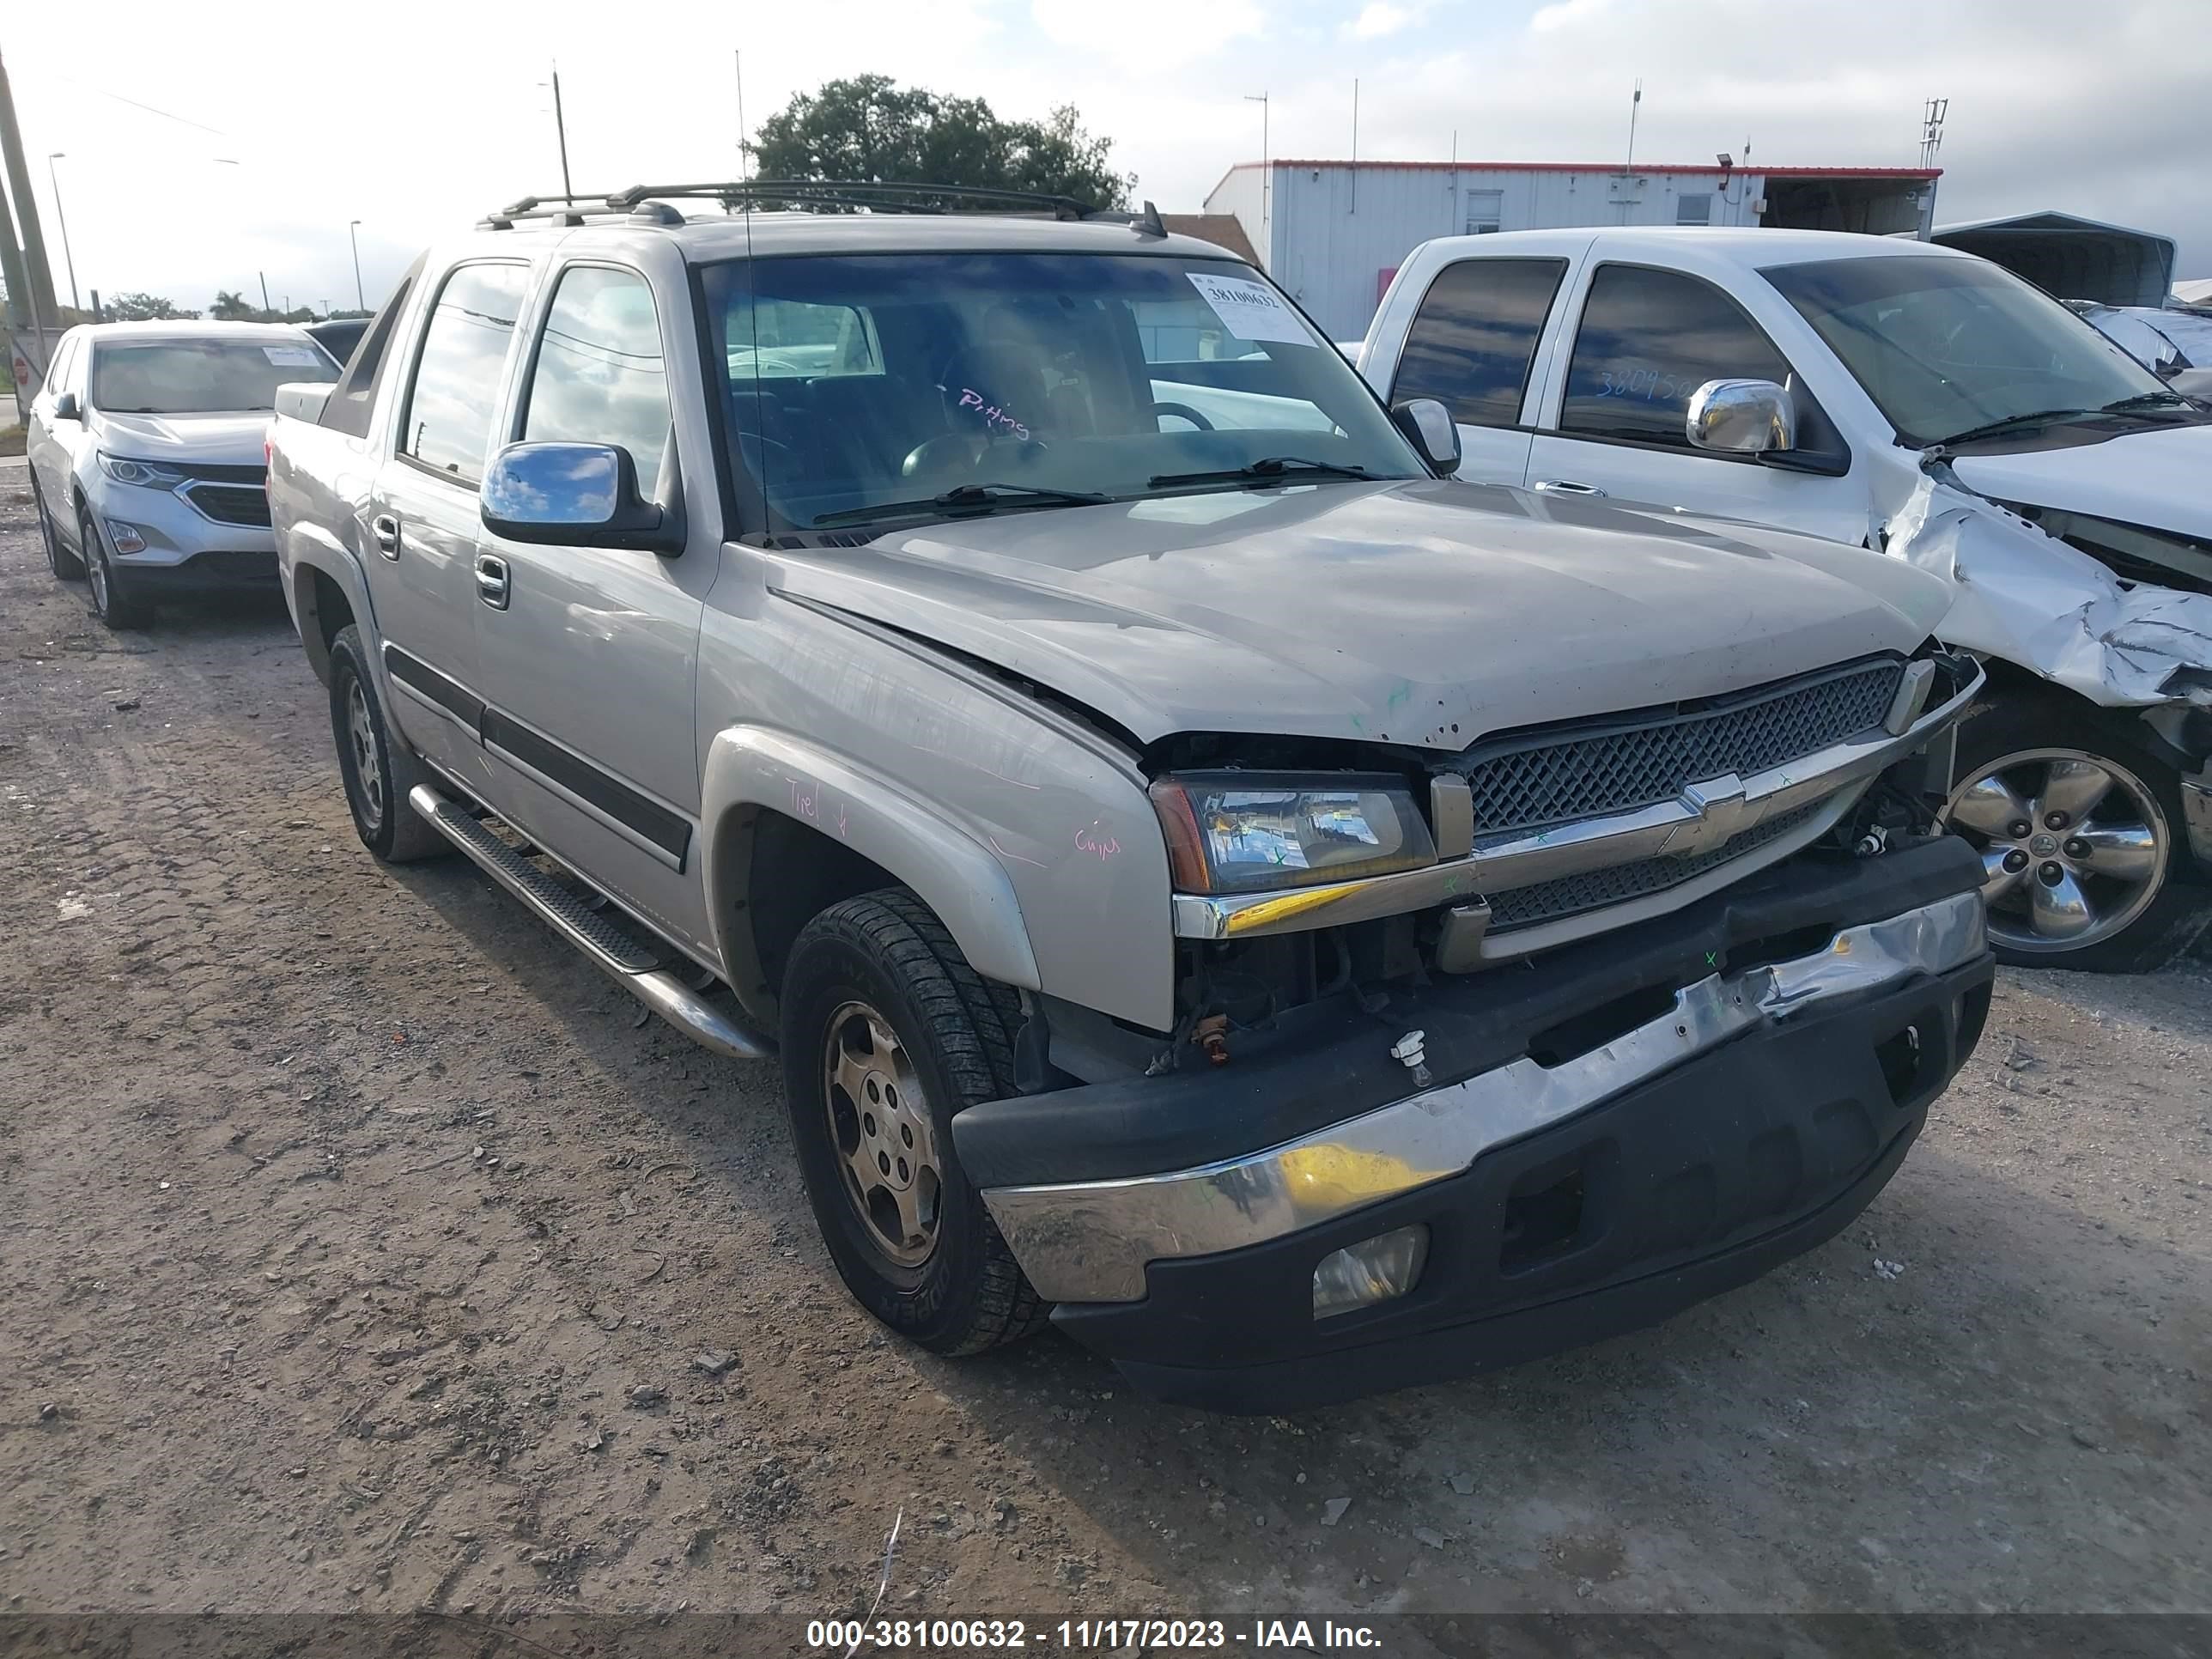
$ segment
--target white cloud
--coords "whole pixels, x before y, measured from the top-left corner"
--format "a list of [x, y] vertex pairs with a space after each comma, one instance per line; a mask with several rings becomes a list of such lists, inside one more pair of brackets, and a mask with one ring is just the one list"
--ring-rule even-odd
[[1030, 14], [1037, 27], [1054, 43], [1099, 55], [1116, 66], [1133, 72], [1159, 71], [1208, 58], [1232, 41], [1260, 33], [1264, 19], [1254, 0], [1032, 0]]
[[1392, 3], [1388, 0], [1370, 0], [1356, 17], [1344, 26], [1344, 33], [1356, 39], [1380, 39], [1398, 33], [1414, 20], [1414, 13], [1407, 8]]
[[1531, 32], [1540, 34], [1589, 22], [1609, 9], [1612, 0], [1556, 0], [1555, 3], [1544, 6], [1531, 16], [1528, 26]]

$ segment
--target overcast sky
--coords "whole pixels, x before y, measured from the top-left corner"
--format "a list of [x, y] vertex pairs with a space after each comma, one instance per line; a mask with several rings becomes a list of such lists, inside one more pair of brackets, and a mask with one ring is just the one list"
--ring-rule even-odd
[[348, 221], [360, 218], [363, 287], [374, 305], [425, 240], [504, 200], [559, 185], [548, 70], [559, 60], [574, 181], [585, 189], [730, 175], [736, 165], [735, 49], [743, 48], [745, 106], [752, 123], [824, 79], [874, 70], [1026, 116], [1071, 101], [1163, 210], [1194, 210], [1230, 164], [1259, 156], [1261, 112], [1245, 94], [1270, 93], [1274, 155], [1340, 157], [1352, 144], [1352, 79], [1361, 80], [1360, 156], [1414, 160], [1462, 158], [1610, 161], [1623, 153], [1632, 82], [1644, 82], [1636, 155], [1646, 162], [1706, 162], [1724, 149], [1771, 164], [1913, 165], [1923, 99], [1948, 96], [1938, 221], [2050, 207], [2162, 232], [2180, 243], [2178, 276], [2212, 276], [2212, 206], [2205, 155], [2212, 0], [1557, 0], [1551, 4], [1407, 0], [813, 0], [808, 4], [574, 0], [216, 10], [108, 0], [96, 7], [10, 5], [0, 32], [51, 240], [58, 245], [43, 157], [55, 149], [80, 288], [149, 290], [203, 309], [220, 286], [321, 306], [353, 301]]

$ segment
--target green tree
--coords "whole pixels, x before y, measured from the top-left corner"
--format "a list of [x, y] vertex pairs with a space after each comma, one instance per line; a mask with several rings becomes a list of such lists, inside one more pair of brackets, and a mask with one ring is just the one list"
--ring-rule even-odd
[[179, 308], [167, 298], [143, 293], [118, 294], [104, 302], [104, 309], [110, 320], [180, 320], [198, 319], [199, 312]]
[[1073, 106], [1057, 107], [1046, 120], [1001, 120], [982, 99], [947, 97], [921, 88], [901, 88], [886, 76], [872, 74], [829, 82], [814, 94], [801, 94], [763, 125], [752, 148], [757, 177], [828, 182], [918, 182], [1022, 190], [1066, 195], [1100, 208], [1124, 208], [1133, 178], [1115, 172], [1109, 160], [1112, 140], [1086, 133]]
[[208, 315], [216, 320], [258, 320], [261, 315], [259, 309], [251, 305], [240, 292], [219, 289]]

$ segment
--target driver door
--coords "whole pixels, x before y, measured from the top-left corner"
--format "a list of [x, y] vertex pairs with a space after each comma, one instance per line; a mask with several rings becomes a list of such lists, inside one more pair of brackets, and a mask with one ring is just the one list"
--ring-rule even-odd
[[[1555, 373], [1529, 453], [1528, 483], [1535, 491], [1669, 507], [1771, 525], [1855, 544], [1864, 544], [1869, 530], [1869, 497], [1863, 469], [1765, 331], [1716, 284], [1683, 271], [1605, 260], [1587, 272], [1563, 373]], [[1800, 451], [1832, 453], [1842, 471], [1831, 474], [1770, 465], [1751, 456], [1698, 450], [1690, 446], [1684, 424], [1691, 396], [1706, 380], [1733, 378], [1765, 379], [1793, 389], [1797, 404]]]

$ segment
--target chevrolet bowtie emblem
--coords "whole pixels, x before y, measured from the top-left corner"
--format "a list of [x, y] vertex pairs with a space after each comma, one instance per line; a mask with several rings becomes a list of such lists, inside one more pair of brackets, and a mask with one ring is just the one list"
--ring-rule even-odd
[[1719, 848], [1753, 822], [1741, 777], [1733, 773], [1683, 787], [1678, 797], [1678, 804], [1695, 816], [1675, 829], [1660, 850], [1662, 856], [1686, 859]]

